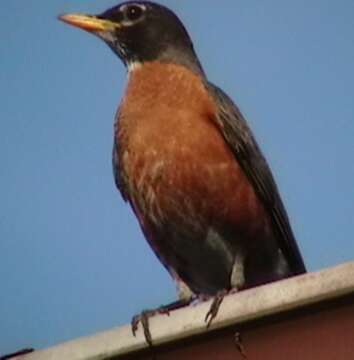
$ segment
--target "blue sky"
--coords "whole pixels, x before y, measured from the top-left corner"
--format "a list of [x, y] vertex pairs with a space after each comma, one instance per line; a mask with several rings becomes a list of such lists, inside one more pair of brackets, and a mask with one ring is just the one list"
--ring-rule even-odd
[[[97, 13], [117, 3], [109, 0], [75, 0], [28, 1], [13, 0], [0, 2], [0, 13], [4, 14], [0, 23], [0, 164], [0, 354], [27, 346], [44, 347], [76, 337], [93, 333], [128, 322], [132, 315], [144, 308], [153, 307], [175, 299], [174, 285], [145, 242], [130, 209], [123, 202], [114, 186], [111, 167], [111, 155], [113, 118], [126, 81], [126, 71], [112, 52], [99, 40], [56, 20], [57, 14], [75, 11]], [[354, 258], [353, 228], [354, 224], [354, 46], [354, 1], [298, 0], [252, 0], [196, 1], [160, 0], [177, 12], [188, 28], [209, 78], [224, 89], [236, 101], [247, 118], [272, 167], [309, 270], [319, 270]]]

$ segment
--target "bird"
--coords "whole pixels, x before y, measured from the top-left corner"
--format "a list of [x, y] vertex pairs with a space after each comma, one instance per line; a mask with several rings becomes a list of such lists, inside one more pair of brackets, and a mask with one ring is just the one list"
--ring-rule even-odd
[[[127, 69], [128, 77], [125, 91], [116, 113], [114, 125], [113, 170], [116, 185], [125, 201], [129, 203], [151, 248], [177, 285], [178, 301], [160, 309], [167, 311], [182, 304], [188, 304], [194, 299], [214, 299], [205, 320], [210, 324], [225, 294], [249, 288], [305, 273], [306, 268], [271, 170], [247, 122], [237, 106], [226, 93], [209, 80], [198, 58], [191, 38], [179, 17], [167, 7], [151, 1], [126, 1], [97, 15], [73, 13], [60, 16], [60, 20], [91, 33], [105, 42], [121, 60]], [[134, 335], [139, 319], [143, 324], [146, 340], [152, 344], [147, 318], [156, 312], [144, 312], [133, 321]]]

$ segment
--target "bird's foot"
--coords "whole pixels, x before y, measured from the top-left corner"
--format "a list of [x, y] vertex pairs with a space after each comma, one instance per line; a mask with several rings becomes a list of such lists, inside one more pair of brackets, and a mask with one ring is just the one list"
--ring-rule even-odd
[[152, 346], [152, 340], [151, 333], [149, 327], [149, 318], [154, 316], [159, 313], [158, 312], [157, 310], [144, 310], [139, 314], [133, 316], [131, 323], [132, 332], [135, 337], [138, 329], [139, 323], [141, 323], [146, 341], [151, 348]]
[[228, 293], [228, 291], [226, 290], [222, 290], [216, 294], [210, 307], [210, 308], [205, 317], [205, 321], [207, 324], [207, 328], [209, 328], [212, 322], [215, 318], [216, 317], [219, 310], [221, 304], [224, 298]]
[[140, 322], [144, 333], [145, 340], [150, 347], [154, 346], [153, 345], [152, 338], [149, 326], [149, 319], [154, 316], [161, 314], [169, 316], [171, 311], [178, 309], [187, 305], [192, 301], [188, 300], [180, 300], [160, 307], [156, 309], [150, 310], [145, 310], [138, 314], [133, 317], [131, 323], [132, 332], [135, 337]]

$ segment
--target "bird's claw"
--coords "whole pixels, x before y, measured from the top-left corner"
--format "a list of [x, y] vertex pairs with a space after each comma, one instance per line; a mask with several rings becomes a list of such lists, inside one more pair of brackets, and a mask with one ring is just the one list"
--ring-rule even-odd
[[149, 318], [150, 318], [158, 314], [170, 316], [170, 309], [166, 306], [161, 306], [160, 308], [153, 310], [145, 310], [141, 312], [141, 313], [134, 316], [133, 317], [131, 321], [131, 326], [132, 332], [135, 338], [139, 325], [139, 323], [141, 323], [146, 341], [151, 348], [152, 346], [152, 338], [149, 325]]
[[205, 321], [207, 324], [207, 328], [209, 328], [212, 322], [215, 318], [217, 315], [221, 304], [225, 296], [228, 292], [226, 291], [220, 291], [220, 292], [216, 294], [210, 307], [210, 308], [205, 317]]
[[133, 336], [136, 337], [136, 333], [138, 329], [138, 325], [140, 321], [140, 314], [138, 315], [133, 316], [132, 320], [131, 321], [131, 328]]
[[158, 314], [170, 316], [170, 311], [176, 310], [189, 304], [193, 300], [189, 299], [187, 300], [181, 300], [165, 305], [153, 310], [145, 310], [138, 314], [133, 317], [131, 321], [131, 327], [133, 335], [135, 336], [138, 329], [139, 323], [141, 323], [146, 341], [150, 348], [153, 346], [151, 333], [149, 326], [149, 318], [150, 318]]
[[141, 323], [146, 341], [149, 346], [152, 347], [152, 338], [149, 326], [149, 318], [155, 315], [159, 312], [156, 310], [145, 310], [138, 314], [136, 315], [132, 318], [131, 325], [133, 335], [136, 337], [136, 333], [138, 329], [139, 323]]

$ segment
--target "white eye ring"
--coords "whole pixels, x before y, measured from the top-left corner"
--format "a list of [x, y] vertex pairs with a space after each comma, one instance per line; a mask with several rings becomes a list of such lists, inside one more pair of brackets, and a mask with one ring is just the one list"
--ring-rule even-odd
[[121, 12], [123, 13], [124, 17], [124, 21], [125, 25], [131, 25], [140, 20], [141, 19], [143, 14], [146, 10], [146, 6], [142, 4], [136, 4], [132, 3], [130, 4], [126, 4], [121, 7]]

